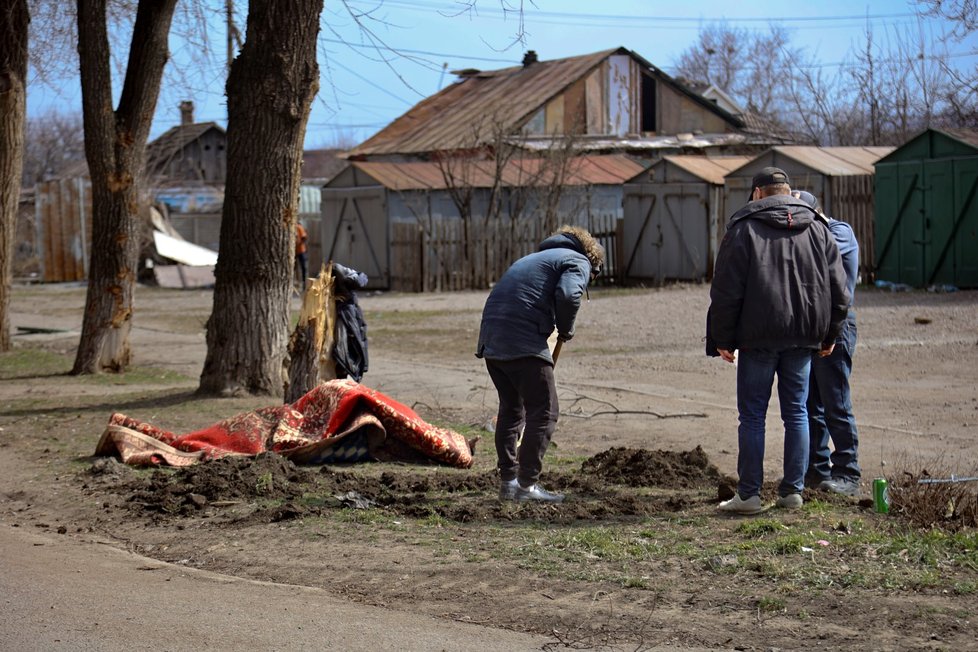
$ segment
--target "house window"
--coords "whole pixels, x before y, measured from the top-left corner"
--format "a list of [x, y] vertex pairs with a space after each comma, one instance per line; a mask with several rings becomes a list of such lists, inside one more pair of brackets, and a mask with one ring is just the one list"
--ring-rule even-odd
[[654, 79], [644, 74], [641, 78], [641, 132], [656, 132], [656, 83]]
[[527, 122], [523, 130], [524, 134], [529, 136], [538, 135], [543, 135], [546, 133], [545, 116], [545, 109], [541, 109]]

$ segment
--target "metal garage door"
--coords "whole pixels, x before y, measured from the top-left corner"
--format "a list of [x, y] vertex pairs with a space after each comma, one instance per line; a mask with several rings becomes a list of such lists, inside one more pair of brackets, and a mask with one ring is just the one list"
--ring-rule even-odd
[[626, 186], [624, 198], [624, 247], [625, 277], [632, 279], [649, 279], [659, 283], [669, 280], [701, 280], [707, 277], [710, 268], [709, 251], [709, 186], [703, 183], [693, 184], [668, 183], [664, 184], [642, 184]]
[[369, 277], [368, 289], [388, 289], [390, 285], [388, 222], [386, 212], [385, 190], [379, 187], [362, 188], [323, 189], [322, 216], [322, 249], [324, 262], [332, 261], [365, 273]]

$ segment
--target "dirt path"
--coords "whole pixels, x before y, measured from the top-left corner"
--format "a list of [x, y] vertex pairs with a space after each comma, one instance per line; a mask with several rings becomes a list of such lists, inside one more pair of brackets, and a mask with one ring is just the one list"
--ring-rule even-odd
[[[118, 410], [176, 431], [189, 431], [270, 402], [262, 398], [208, 400], [192, 397], [205, 352], [203, 329], [210, 309], [211, 292], [139, 289], [133, 339], [137, 369], [123, 378], [79, 379], [63, 376], [76, 345], [85, 291], [79, 287], [43, 286], [17, 289], [12, 308], [13, 325], [66, 331], [17, 335], [19, 352], [5, 358], [0, 393], [0, 456], [5, 460], [0, 489], [0, 522], [81, 538], [97, 538], [157, 559], [249, 578], [315, 586], [352, 600], [444, 618], [506, 627], [553, 636], [553, 648], [607, 649], [628, 640], [634, 650], [658, 645], [711, 648], [890, 649], [970, 648], [976, 594], [929, 588], [892, 593], [868, 586], [875, 580], [845, 581], [847, 557], [826, 558], [824, 585], [815, 590], [792, 575], [798, 560], [766, 562], [727, 572], [721, 546], [746, 538], [740, 522], [715, 517], [718, 477], [736, 473], [736, 417], [733, 366], [703, 356], [702, 334], [709, 287], [693, 285], [653, 290], [595, 291], [580, 313], [577, 337], [565, 346], [557, 370], [562, 414], [546, 479], [572, 496], [563, 508], [515, 509], [494, 502], [490, 433], [472, 471], [375, 465], [324, 472], [255, 467], [297, 494], [212, 496], [197, 510], [188, 495], [205, 489], [184, 476], [150, 474], [112, 465], [93, 466], [89, 456], [110, 412]], [[865, 479], [903, 469], [974, 473], [978, 449], [978, 293], [891, 293], [862, 288], [857, 294], [859, 336], [852, 383]], [[409, 405], [430, 421], [480, 428], [495, 412], [495, 395], [482, 363], [472, 355], [485, 292], [433, 295], [371, 295], [360, 298], [369, 324], [370, 368], [363, 382]], [[835, 545], [838, 503], [817, 511], [782, 519], [786, 527], [808, 527]], [[356, 489], [387, 502], [382, 510], [343, 511], [310, 496], [328, 496]], [[769, 413], [766, 480], [776, 481], [781, 461], [776, 398]], [[614, 465], [630, 464], [631, 476], [649, 475], [637, 486], [627, 486], [604, 470], [584, 472], [615, 448]], [[605, 547], [635, 545], [647, 550], [641, 562], [618, 560]], [[943, 569], [949, 586], [977, 585], [973, 572]], [[871, 517], [857, 510], [844, 517], [856, 531]], [[171, 510], [155, 499], [165, 493], [178, 501]], [[224, 480], [245, 477], [243, 470], [230, 468]], [[765, 614], [757, 605], [785, 604]]]

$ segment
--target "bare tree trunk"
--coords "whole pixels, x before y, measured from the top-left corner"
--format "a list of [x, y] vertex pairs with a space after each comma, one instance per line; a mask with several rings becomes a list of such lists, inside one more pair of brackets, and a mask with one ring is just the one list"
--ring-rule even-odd
[[13, 249], [22, 173], [25, 128], [29, 14], [26, 0], [12, 0], [0, 14], [0, 251], [3, 255], [0, 264], [0, 352], [12, 349], [9, 312]]
[[80, 340], [72, 374], [95, 373], [103, 369], [122, 371], [131, 362], [130, 332], [139, 248], [141, 193], [146, 144], [157, 102], [163, 69], [168, 57], [167, 41], [176, 0], [139, 0], [125, 79], [117, 110], [113, 111], [109, 43], [106, 18], [106, 0], [78, 0], [78, 39], [86, 154], [92, 186], [93, 204], [92, 248], [87, 297]]
[[318, 88], [319, 69], [316, 59], [316, 43], [323, 0], [295, 0], [291, 2], [251, 0], [245, 40], [238, 58], [232, 63], [227, 84], [228, 110], [228, 171], [220, 238], [220, 253], [215, 272], [214, 306], [206, 328], [207, 354], [198, 389], [200, 394], [229, 395], [244, 393], [281, 396], [285, 380], [295, 227], [298, 211], [300, 169], [307, 119]]

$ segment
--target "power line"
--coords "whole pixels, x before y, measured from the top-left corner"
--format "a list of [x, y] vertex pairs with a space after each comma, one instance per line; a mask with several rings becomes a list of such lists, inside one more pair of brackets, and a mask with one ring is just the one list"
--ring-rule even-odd
[[345, 45], [352, 48], [356, 48], [374, 50], [384, 50], [396, 53], [406, 53], [455, 59], [499, 63], [514, 64], [519, 62], [519, 58], [512, 58], [508, 59], [500, 58], [479, 57], [459, 54], [450, 54], [389, 46], [383, 46], [353, 43], [339, 39], [335, 39], [321, 38], [320, 40], [326, 42]]
[[[537, 18], [550, 19], [558, 18], [579, 21], [589, 24], [596, 20], [621, 21], [621, 26], [633, 25], [637, 22], [649, 22], [690, 23], [697, 25], [707, 22], [754, 23], [768, 24], [773, 22], [784, 23], [818, 23], [848, 21], [859, 21], [863, 24], [868, 20], [889, 20], [918, 17], [912, 12], [880, 14], [819, 16], [801, 16], [797, 15], [783, 16], [745, 17], [740, 18], [721, 16], [715, 18], [650, 15], [625, 15], [543, 11], [524, 9], [522, 12], [524, 21]], [[427, 2], [423, 0], [384, 0], [384, 5], [397, 6], [407, 10], [433, 11], [449, 16], [472, 12], [481, 15], [505, 18], [509, 18], [516, 14], [519, 10], [506, 10], [493, 7], [482, 7], [469, 9], [443, 2]]]

